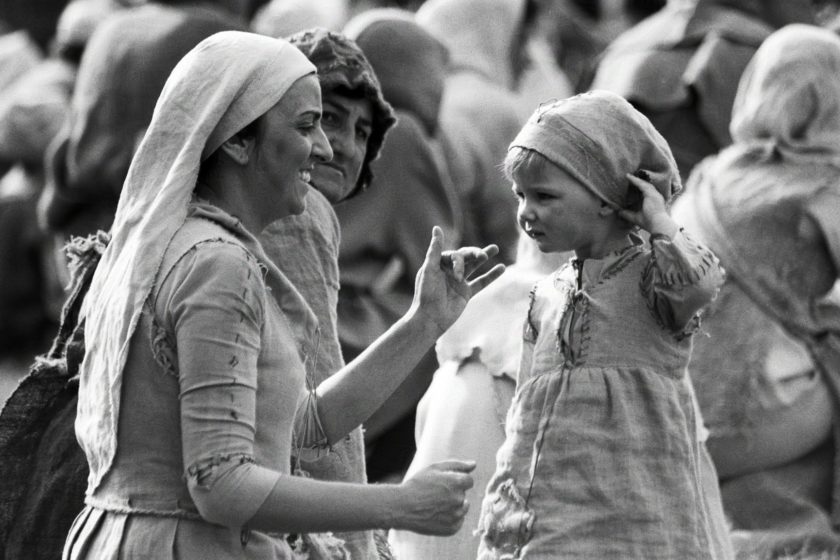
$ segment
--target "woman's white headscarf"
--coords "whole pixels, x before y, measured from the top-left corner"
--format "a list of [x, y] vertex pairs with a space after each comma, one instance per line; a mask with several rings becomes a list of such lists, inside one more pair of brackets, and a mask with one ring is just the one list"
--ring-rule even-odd
[[151, 291], [164, 254], [175, 233], [184, 222], [201, 163], [225, 141], [274, 106], [298, 78], [315, 72], [315, 68], [301, 52], [286, 41], [243, 32], [220, 32], [202, 41], [178, 63], [166, 83], [156, 106], [150, 126], [134, 157], [123, 187], [112, 231], [112, 239], [97, 268], [83, 309], [86, 319], [86, 354], [81, 370], [79, 405], [76, 432], [85, 434], [85, 449], [90, 465], [89, 492], [96, 488], [112, 464], [116, 451], [122, 373], [126, 362], [130, 340], [137, 326], [143, 305]]
[[750, 144], [763, 147], [767, 152], [776, 151], [787, 159], [803, 161], [830, 161], [840, 166], [840, 38], [830, 31], [810, 25], [795, 24], [787, 26], [771, 35], [758, 50], [742, 77], [734, 104], [730, 131], [736, 144]]

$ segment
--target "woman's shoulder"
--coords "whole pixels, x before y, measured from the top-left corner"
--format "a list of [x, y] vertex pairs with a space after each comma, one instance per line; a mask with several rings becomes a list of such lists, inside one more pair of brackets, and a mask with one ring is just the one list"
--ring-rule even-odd
[[191, 276], [204, 282], [212, 281], [216, 283], [242, 283], [244, 271], [247, 278], [262, 279], [261, 268], [257, 259], [235, 236], [221, 225], [208, 220], [191, 218], [176, 232], [165, 253], [160, 269], [160, 284], [164, 284], [169, 277], [175, 275], [182, 279]]

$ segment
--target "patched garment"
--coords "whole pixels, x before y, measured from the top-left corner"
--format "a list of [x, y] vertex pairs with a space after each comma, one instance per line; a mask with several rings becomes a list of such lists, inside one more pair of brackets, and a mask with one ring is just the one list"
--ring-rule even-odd
[[714, 296], [724, 276], [713, 254], [681, 232], [673, 240], [654, 235], [651, 248], [637, 239], [636, 244], [598, 260], [572, 261], [534, 287], [526, 324], [517, 391], [507, 417], [506, 440], [497, 455], [497, 468], [485, 494], [479, 528], [483, 535], [479, 556], [480, 560], [586, 558], [691, 559], [728, 557], [721, 505], [705, 494], [699, 472], [702, 459], [701, 429], [691, 386], [686, 374], [693, 332], [699, 328], [699, 312]]

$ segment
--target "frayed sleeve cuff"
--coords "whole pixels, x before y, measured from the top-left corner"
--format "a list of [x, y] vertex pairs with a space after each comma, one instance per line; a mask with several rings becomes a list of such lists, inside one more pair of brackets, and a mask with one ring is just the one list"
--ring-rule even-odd
[[642, 291], [652, 312], [666, 328], [680, 334], [694, 330], [691, 326], [699, 324], [697, 314], [715, 298], [725, 279], [725, 273], [716, 256], [706, 247], [691, 237], [681, 229], [672, 240], [665, 235], [652, 236], [651, 240], [652, 252], [650, 261], [644, 272], [641, 284]]
[[229, 527], [243, 527], [255, 515], [270, 494], [282, 474], [256, 464], [252, 457], [241, 454], [232, 454], [227, 456], [216, 456], [190, 466], [186, 472], [189, 492], [202, 518], [210, 522]]

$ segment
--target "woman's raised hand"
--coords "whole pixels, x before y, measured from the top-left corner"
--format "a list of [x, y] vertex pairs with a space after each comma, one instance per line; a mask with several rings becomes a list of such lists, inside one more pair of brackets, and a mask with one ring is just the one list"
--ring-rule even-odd
[[459, 531], [469, 507], [465, 492], [473, 487], [473, 477], [469, 474], [477, 465], [472, 461], [450, 460], [432, 464], [403, 482], [400, 486], [403, 515], [395, 522], [395, 528], [407, 530], [429, 535], [451, 535]]
[[444, 235], [440, 227], [434, 226], [431, 242], [424, 262], [416, 278], [413, 307], [424, 314], [437, 325], [441, 332], [445, 331], [460, 315], [470, 298], [502, 274], [505, 268], [503, 264], [498, 264], [488, 271], [473, 279], [469, 278], [474, 271], [498, 253], [498, 246], [489, 244], [486, 248], [466, 247], [451, 251], [443, 251]]
[[618, 215], [624, 219], [638, 226], [652, 234], [657, 233], [666, 234], [670, 239], [677, 233], [678, 227], [669, 215], [664, 197], [651, 183], [633, 174], [627, 174], [628, 179], [632, 185], [639, 189], [643, 197], [641, 208], [636, 211], [624, 209], [618, 211]]

